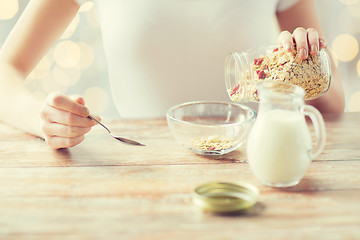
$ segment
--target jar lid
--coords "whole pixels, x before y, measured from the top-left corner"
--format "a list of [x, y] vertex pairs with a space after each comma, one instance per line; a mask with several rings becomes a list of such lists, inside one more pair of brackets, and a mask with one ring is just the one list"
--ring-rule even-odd
[[228, 213], [239, 212], [243, 210], [248, 209], [256, 204], [259, 193], [259, 189], [254, 186], [250, 184], [244, 183], [217, 182], [211, 182], [199, 186], [194, 189], [193, 196], [193, 200], [195, 204], [204, 210], [209, 212], [218, 213]]

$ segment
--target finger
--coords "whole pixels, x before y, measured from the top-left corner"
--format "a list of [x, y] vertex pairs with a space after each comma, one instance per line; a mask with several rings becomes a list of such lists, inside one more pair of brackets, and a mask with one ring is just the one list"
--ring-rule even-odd
[[[93, 118], [100, 122], [101, 122], [101, 117], [97, 115], [91, 115]], [[98, 123], [94, 121], [96, 124]]]
[[308, 45], [307, 36], [307, 32], [304, 28], [300, 27], [299, 27], [295, 29], [293, 33], [293, 37], [295, 41], [298, 54], [298, 57], [301, 59], [306, 59], [308, 55]]
[[70, 97], [57, 93], [53, 93], [48, 96], [47, 100], [47, 104], [56, 108], [64, 110], [80, 116], [86, 117], [89, 115], [89, 111], [87, 107], [77, 102], [72, 100]]
[[85, 105], [85, 101], [84, 98], [78, 95], [72, 95], [70, 96], [69, 97], [69, 98], [78, 103], [82, 105]]
[[[83, 97], [76, 95], [72, 95], [74, 96], [70, 96], [71, 99], [83, 105], [85, 105], [85, 101]], [[92, 115], [92, 117], [99, 121], [101, 121], [101, 118], [100, 117], [96, 115]], [[98, 124], [97, 122], [93, 120], [94, 121], [93, 123], [94, 125]]]
[[60, 109], [47, 105], [45, 105], [41, 112], [41, 118], [44, 120], [49, 122], [53, 122], [65, 125], [79, 127], [91, 127], [97, 124], [96, 122], [91, 119], [87, 117], [83, 117], [79, 115]]
[[73, 138], [54, 137], [50, 137], [45, 139], [46, 143], [53, 149], [57, 149], [74, 147], [75, 146], [81, 143], [84, 139], [85, 138], [84, 135], [81, 136]]
[[48, 123], [43, 124], [43, 131], [47, 136], [52, 137], [62, 137], [73, 138], [78, 137], [84, 135], [90, 131], [92, 127], [82, 127], [70, 126], [56, 123], [52, 123], [48, 122]]
[[279, 45], [283, 47], [285, 50], [289, 51], [293, 51], [295, 47], [294, 48], [294, 43], [293, 38], [291, 33], [287, 31], [282, 31], [279, 36], [278, 41], [279, 41]]
[[319, 47], [320, 49], [325, 48], [326, 49], [328, 44], [326, 40], [320, 37], [319, 40]]
[[318, 33], [315, 29], [311, 28], [308, 28], [307, 31], [307, 35], [308, 43], [310, 50], [311, 51], [309, 51], [311, 55], [316, 55], [318, 53], [319, 47], [319, 38]]

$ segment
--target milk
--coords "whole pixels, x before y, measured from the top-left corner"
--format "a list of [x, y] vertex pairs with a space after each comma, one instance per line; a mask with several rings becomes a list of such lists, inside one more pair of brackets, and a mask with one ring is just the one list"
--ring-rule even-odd
[[308, 168], [311, 161], [311, 149], [312, 145], [311, 138], [308, 128], [305, 121], [304, 115], [297, 112], [279, 109], [261, 113], [256, 121], [249, 135], [247, 146], [247, 153], [248, 161], [253, 172], [257, 178], [261, 180], [264, 184], [281, 187], [291, 186], [296, 184], [301, 180]]

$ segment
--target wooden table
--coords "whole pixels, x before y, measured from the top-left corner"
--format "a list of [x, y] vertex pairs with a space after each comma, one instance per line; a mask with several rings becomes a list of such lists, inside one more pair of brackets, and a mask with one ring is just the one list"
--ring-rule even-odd
[[[207, 157], [196, 155], [176, 143], [170, 133], [165, 119], [108, 122], [111, 129], [116, 133], [139, 140], [148, 146], [144, 147], [128, 146], [115, 141], [100, 127], [95, 127], [82, 144], [73, 148], [55, 151], [48, 148], [43, 141], [0, 124], [0, 239], [180, 239], [354, 239], [360, 239], [360, 113], [346, 113], [342, 115], [326, 115], [327, 143], [324, 151], [311, 165], [302, 181], [295, 188], [277, 189], [261, 185], [251, 172], [243, 148], [221, 157]], [[195, 186], [208, 181], [243, 181], [257, 186], [260, 191], [259, 201], [250, 215], [220, 216], [204, 213], [193, 204], [191, 194]]]

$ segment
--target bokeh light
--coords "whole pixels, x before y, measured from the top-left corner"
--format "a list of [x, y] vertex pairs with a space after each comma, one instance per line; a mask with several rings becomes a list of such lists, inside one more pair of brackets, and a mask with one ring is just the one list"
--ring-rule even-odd
[[353, 36], [349, 34], [342, 34], [337, 36], [334, 40], [332, 44], [332, 48], [333, 50], [336, 54], [339, 60], [339, 61], [346, 62], [351, 61], [355, 58], [358, 53], [359, 49], [359, 45], [357, 39]]
[[359, 92], [355, 92], [354, 95], [353, 93], [349, 100], [348, 107], [349, 105], [349, 111], [360, 111], [360, 90]]
[[360, 59], [357, 63], [357, 72], [360, 78]]
[[340, 2], [346, 5], [353, 5], [359, 2], [359, 0], [340, 0]]
[[79, 11], [80, 12], [85, 12], [89, 11], [94, 7], [94, 3], [92, 1], [88, 1], [84, 3], [83, 3], [80, 8]]
[[94, 54], [92, 46], [85, 42], [79, 42], [77, 43], [81, 53], [78, 65], [81, 69], [85, 69], [89, 67], [94, 61]]
[[81, 56], [80, 48], [79, 47], [76, 43], [72, 41], [66, 40], [67, 41], [62, 41], [58, 43], [53, 51], [54, 58], [57, 64], [64, 68], [76, 67], [77, 66]]
[[42, 79], [41, 84], [43, 92], [47, 95], [48, 94], [54, 92], [62, 92], [66, 91], [66, 87], [65, 87], [57, 82], [54, 75], [52, 71], [51, 71], [47, 77]]
[[109, 100], [108, 95], [105, 90], [99, 87], [92, 87], [87, 89], [86, 89], [84, 93], [83, 94], [84, 100], [85, 98], [85, 103], [88, 107], [92, 113], [98, 114], [104, 111], [107, 106], [108, 106]]
[[19, 9], [19, 7], [18, 0], [0, 0], [0, 20], [8, 20], [14, 17], [15, 16]]
[[78, 82], [81, 76], [81, 72], [80, 69], [74, 67], [72, 68], [60, 68], [59, 66], [55, 66], [55, 67], [52, 71], [53, 77], [56, 82], [64, 86], [68, 87], [73, 85]]

